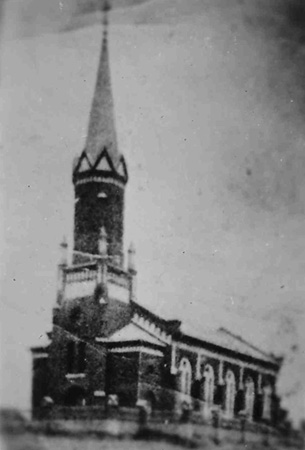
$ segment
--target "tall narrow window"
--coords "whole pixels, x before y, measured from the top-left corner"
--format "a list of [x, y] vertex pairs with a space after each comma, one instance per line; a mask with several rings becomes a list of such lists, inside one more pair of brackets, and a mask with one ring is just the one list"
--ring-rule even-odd
[[251, 377], [248, 377], [245, 384], [245, 408], [248, 418], [251, 419], [253, 418], [254, 405], [255, 397], [255, 392], [254, 383]]
[[180, 374], [180, 378], [181, 392], [184, 394], [190, 395], [191, 393], [192, 374], [192, 370], [191, 365], [188, 359], [184, 358], [183, 358], [180, 363], [179, 368]]
[[79, 342], [78, 347], [78, 373], [82, 373], [85, 372], [86, 366], [86, 343], [84, 342]]
[[226, 375], [225, 382], [226, 382], [225, 399], [225, 410], [227, 417], [231, 417], [230, 418], [234, 416], [235, 397], [236, 391], [236, 386], [235, 377], [233, 372], [229, 370]]
[[271, 400], [272, 390], [270, 385], [268, 385], [263, 388], [263, 412], [262, 416], [264, 420], [265, 419], [269, 420], [271, 417]]
[[209, 365], [208, 364], [205, 368], [204, 373], [204, 400], [208, 406], [212, 406], [213, 405], [214, 397], [214, 373], [213, 368]]
[[73, 373], [74, 366], [75, 350], [75, 344], [73, 341], [69, 341], [67, 345], [67, 372], [69, 373]]

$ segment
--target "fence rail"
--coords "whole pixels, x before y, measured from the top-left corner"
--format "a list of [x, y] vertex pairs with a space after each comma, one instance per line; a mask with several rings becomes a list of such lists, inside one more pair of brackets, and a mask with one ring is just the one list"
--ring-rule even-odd
[[244, 442], [253, 442], [274, 445], [281, 445], [285, 447], [304, 448], [304, 437], [294, 430], [279, 430], [262, 423], [244, 422], [238, 419], [232, 419], [220, 418], [216, 423], [214, 419], [205, 420], [200, 413], [193, 412], [187, 417], [183, 417], [176, 412], [171, 411], [157, 410], [143, 416], [143, 409], [139, 408], [91, 406], [67, 407], [54, 405], [48, 410], [39, 409], [32, 412], [35, 420], [31, 421], [29, 426], [32, 431], [44, 431], [56, 433], [94, 434], [99, 436], [110, 435], [136, 437], [140, 431], [145, 430], [146, 435], [168, 438], [185, 439], [201, 443], [207, 439], [218, 441], [237, 443]]

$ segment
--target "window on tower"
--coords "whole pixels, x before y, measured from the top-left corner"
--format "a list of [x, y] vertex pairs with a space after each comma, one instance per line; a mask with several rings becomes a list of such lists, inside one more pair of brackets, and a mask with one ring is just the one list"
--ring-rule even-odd
[[69, 317], [72, 325], [79, 325], [80, 319], [81, 321], [82, 314], [81, 307], [78, 305], [76, 305], [72, 307], [70, 311]]
[[67, 372], [70, 374], [79, 373], [77, 374], [84, 373], [86, 369], [86, 343], [82, 341], [77, 342], [71, 341], [67, 345]]
[[86, 343], [84, 342], [79, 342], [78, 347], [78, 373], [82, 373], [85, 372], [86, 366]]
[[73, 341], [69, 341], [67, 345], [67, 372], [69, 373], [73, 373], [74, 366], [75, 350], [75, 344]]

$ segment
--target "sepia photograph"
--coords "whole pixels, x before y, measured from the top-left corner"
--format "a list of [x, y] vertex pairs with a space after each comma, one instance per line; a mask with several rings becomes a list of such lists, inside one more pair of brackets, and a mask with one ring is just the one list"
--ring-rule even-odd
[[305, 448], [305, 0], [0, 0], [0, 51], [1, 102], [0, 205], [1, 293], [0, 336], [0, 450], [173, 450], [178, 449], [277, 450]]

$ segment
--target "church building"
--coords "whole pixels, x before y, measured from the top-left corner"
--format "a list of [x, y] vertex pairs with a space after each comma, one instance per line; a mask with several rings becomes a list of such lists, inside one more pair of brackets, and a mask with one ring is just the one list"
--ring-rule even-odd
[[40, 407], [44, 398], [50, 397], [55, 405], [87, 407], [93, 405], [104, 407], [110, 399], [123, 406], [133, 406], [149, 404], [151, 408], [176, 411], [186, 406], [200, 412], [208, 418], [216, 405], [221, 409], [223, 417], [232, 418], [243, 410], [249, 420], [275, 422], [279, 405], [276, 389], [276, 382], [281, 363], [279, 359], [257, 348], [224, 328], [212, 331], [206, 328], [203, 320], [201, 332], [194, 334], [186, 331], [180, 320], [165, 320], [142, 306], [137, 296], [137, 271], [134, 245], [129, 246], [127, 258], [124, 258], [124, 213], [125, 191], [128, 181], [127, 162], [118, 148], [115, 123], [108, 50], [108, 12], [105, 8], [101, 51], [85, 149], [73, 163], [73, 180], [75, 195], [74, 226], [74, 241], [72, 263], [68, 262], [68, 247], [66, 242], [61, 243], [61, 259], [58, 266], [58, 281], [56, 305], [53, 310], [53, 322], [47, 345], [31, 349], [33, 361], [32, 402], [33, 409]]

